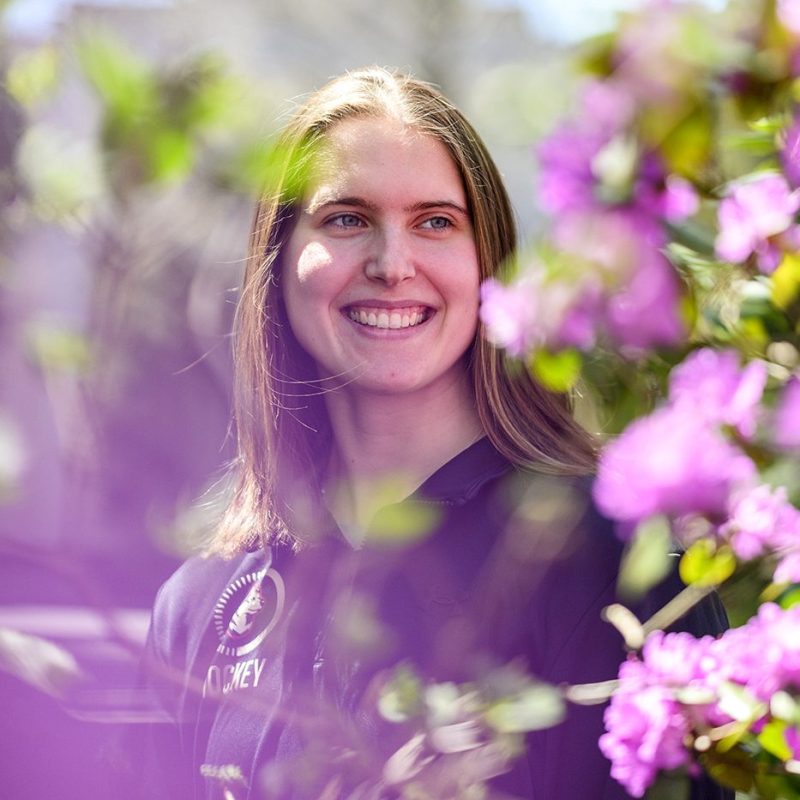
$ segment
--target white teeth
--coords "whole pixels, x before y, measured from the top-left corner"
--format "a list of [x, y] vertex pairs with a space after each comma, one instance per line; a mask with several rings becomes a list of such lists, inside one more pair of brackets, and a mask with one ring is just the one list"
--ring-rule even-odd
[[379, 310], [349, 309], [348, 315], [351, 320], [365, 326], [381, 329], [398, 329], [412, 327], [421, 323], [427, 319], [426, 311], [419, 311], [405, 312], [393, 310], [389, 311]]

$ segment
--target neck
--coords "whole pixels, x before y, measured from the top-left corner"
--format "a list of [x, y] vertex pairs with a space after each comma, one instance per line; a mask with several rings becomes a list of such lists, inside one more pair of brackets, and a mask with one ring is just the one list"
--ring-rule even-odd
[[381, 507], [403, 500], [440, 467], [483, 435], [467, 374], [460, 374], [448, 386], [437, 385], [423, 391], [405, 394], [371, 393], [348, 387], [329, 393], [326, 400], [335, 445], [329, 472], [329, 488], [332, 512], [344, 530], [363, 530]]

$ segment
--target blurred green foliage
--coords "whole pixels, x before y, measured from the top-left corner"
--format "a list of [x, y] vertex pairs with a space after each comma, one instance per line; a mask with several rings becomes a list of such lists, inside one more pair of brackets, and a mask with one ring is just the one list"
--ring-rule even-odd
[[58, 50], [51, 44], [46, 44], [33, 50], [21, 53], [11, 64], [6, 71], [6, 88], [10, 95], [23, 106], [31, 108], [51, 97], [57, 87], [60, 62]]

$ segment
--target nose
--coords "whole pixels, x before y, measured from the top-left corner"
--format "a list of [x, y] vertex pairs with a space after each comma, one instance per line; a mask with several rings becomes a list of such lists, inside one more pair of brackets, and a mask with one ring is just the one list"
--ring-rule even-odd
[[404, 232], [397, 230], [384, 230], [375, 240], [374, 252], [370, 253], [365, 266], [365, 273], [368, 278], [375, 281], [379, 281], [389, 286], [397, 285], [403, 281], [414, 277], [416, 271], [412, 252]]

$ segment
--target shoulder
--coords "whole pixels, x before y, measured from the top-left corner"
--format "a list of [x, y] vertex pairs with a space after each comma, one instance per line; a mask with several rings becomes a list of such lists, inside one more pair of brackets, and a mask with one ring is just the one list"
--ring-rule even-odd
[[230, 560], [212, 556], [194, 556], [182, 564], [165, 582], [157, 593], [152, 613], [148, 647], [165, 660], [174, 661], [177, 654], [191, 649], [204, 633], [213, 617], [214, 609], [228, 587], [241, 577], [257, 571], [263, 566], [263, 552], [256, 554], [246, 554]]

